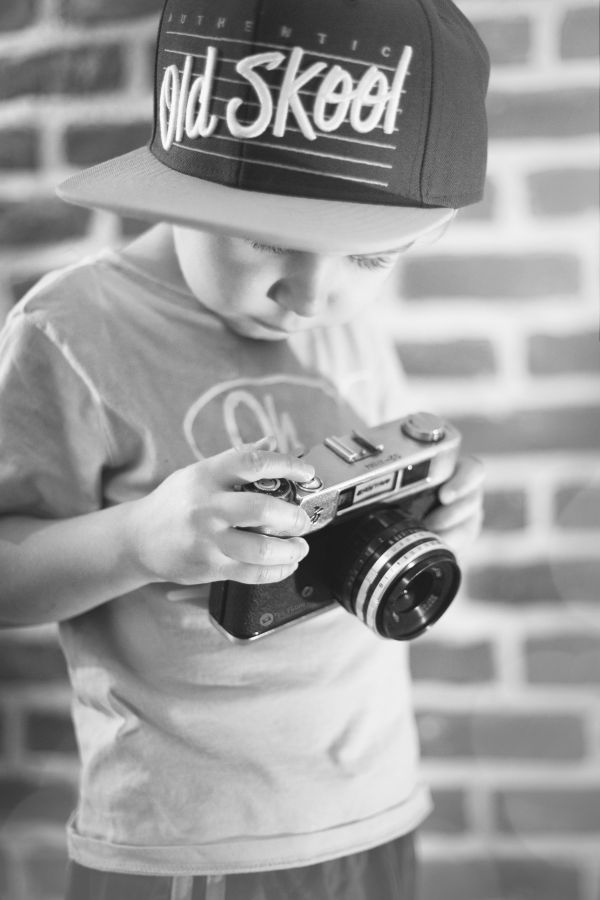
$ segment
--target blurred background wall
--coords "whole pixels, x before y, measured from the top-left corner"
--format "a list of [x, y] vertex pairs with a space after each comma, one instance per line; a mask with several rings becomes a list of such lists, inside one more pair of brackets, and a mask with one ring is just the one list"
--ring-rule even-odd
[[[489, 102], [491, 145], [486, 200], [465, 213], [442, 241], [407, 258], [382, 306], [410, 379], [415, 406], [449, 414], [464, 432], [466, 448], [484, 458], [488, 470], [485, 532], [465, 561], [465, 587], [451, 614], [411, 648], [426, 774], [434, 789], [436, 808], [420, 840], [425, 867], [421, 900], [600, 900], [600, 357], [598, 339], [598, 6], [593, 0], [460, 0], [489, 46], [494, 65]], [[52, 196], [55, 183], [73, 171], [146, 142], [151, 114], [152, 52], [160, 0], [0, 0], [0, 308], [2, 316], [42, 273], [108, 243], [115, 244], [139, 232], [141, 224], [62, 205]], [[0, 899], [53, 900], [61, 896], [65, 858], [63, 825], [74, 803], [77, 765], [69, 714], [69, 690], [53, 627], [0, 632]]]

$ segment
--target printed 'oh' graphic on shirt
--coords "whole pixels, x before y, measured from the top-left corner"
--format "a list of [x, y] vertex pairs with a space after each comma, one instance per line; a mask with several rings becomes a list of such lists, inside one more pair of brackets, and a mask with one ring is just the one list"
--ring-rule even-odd
[[[198, 460], [211, 456], [229, 446], [238, 446], [271, 435], [276, 436], [278, 451], [300, 455], [322, 439], [323, 422], [335, 423], [340, 415], [335, 389], [322, 378], [277, 374], [268, 377], [238, 379], [224, 382], [209, 389], [194, 402], [185, 415], [183, 425], [184, 436], [194, 455]], [[310, 415], [311, 410], [315, 411], [314, 419]]]

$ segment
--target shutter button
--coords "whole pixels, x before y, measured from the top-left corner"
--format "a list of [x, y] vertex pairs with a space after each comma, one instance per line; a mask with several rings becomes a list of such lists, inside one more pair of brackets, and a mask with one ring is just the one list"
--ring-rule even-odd
[[445, 437], [446, 431], [444, 422], [439, 416], [425, 412], [418, 412], [408, 417], [401, 427], [404, 434], [416, 441], [423, 443], [436, 443], [440, 441]]
[[308, 481], [304, 482], [298, 482], [297, 487], [302, 490], [308, 492], [315, 492], [319, 490], [323, 485], [322, 481], [316, 474], [313, 478]]

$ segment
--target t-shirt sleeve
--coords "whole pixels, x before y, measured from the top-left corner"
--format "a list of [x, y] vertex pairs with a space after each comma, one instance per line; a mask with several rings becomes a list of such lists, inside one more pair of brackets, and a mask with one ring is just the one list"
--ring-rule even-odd
[[109, 442], [99, 401], [91, 384], [67, 350], [44, 323], [33, 322], [24, 312], [14, 311], [0, 334], [0, 514], [32, 515], [46, 518], [64, 518], [89, 512], [102, 507], [102, 474], [110, 461]]

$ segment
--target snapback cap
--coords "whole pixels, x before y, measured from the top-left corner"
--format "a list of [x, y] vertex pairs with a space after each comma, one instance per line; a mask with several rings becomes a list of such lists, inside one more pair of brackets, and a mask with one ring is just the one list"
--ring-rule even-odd
[[487, 154], [485, 99], [489, 75], [489, 56], [476, 31], [451, 0], [166, 0], [159, 27], [155, 71], [154, 129], [149, 145], [81, 172], [60, 185], [57, 193], [68, 202], [115, 211], [124, 215], [243, 236], [296, 249], [364, 253], [391, 250], [450, 221], [456, 210], [482, 198]]

